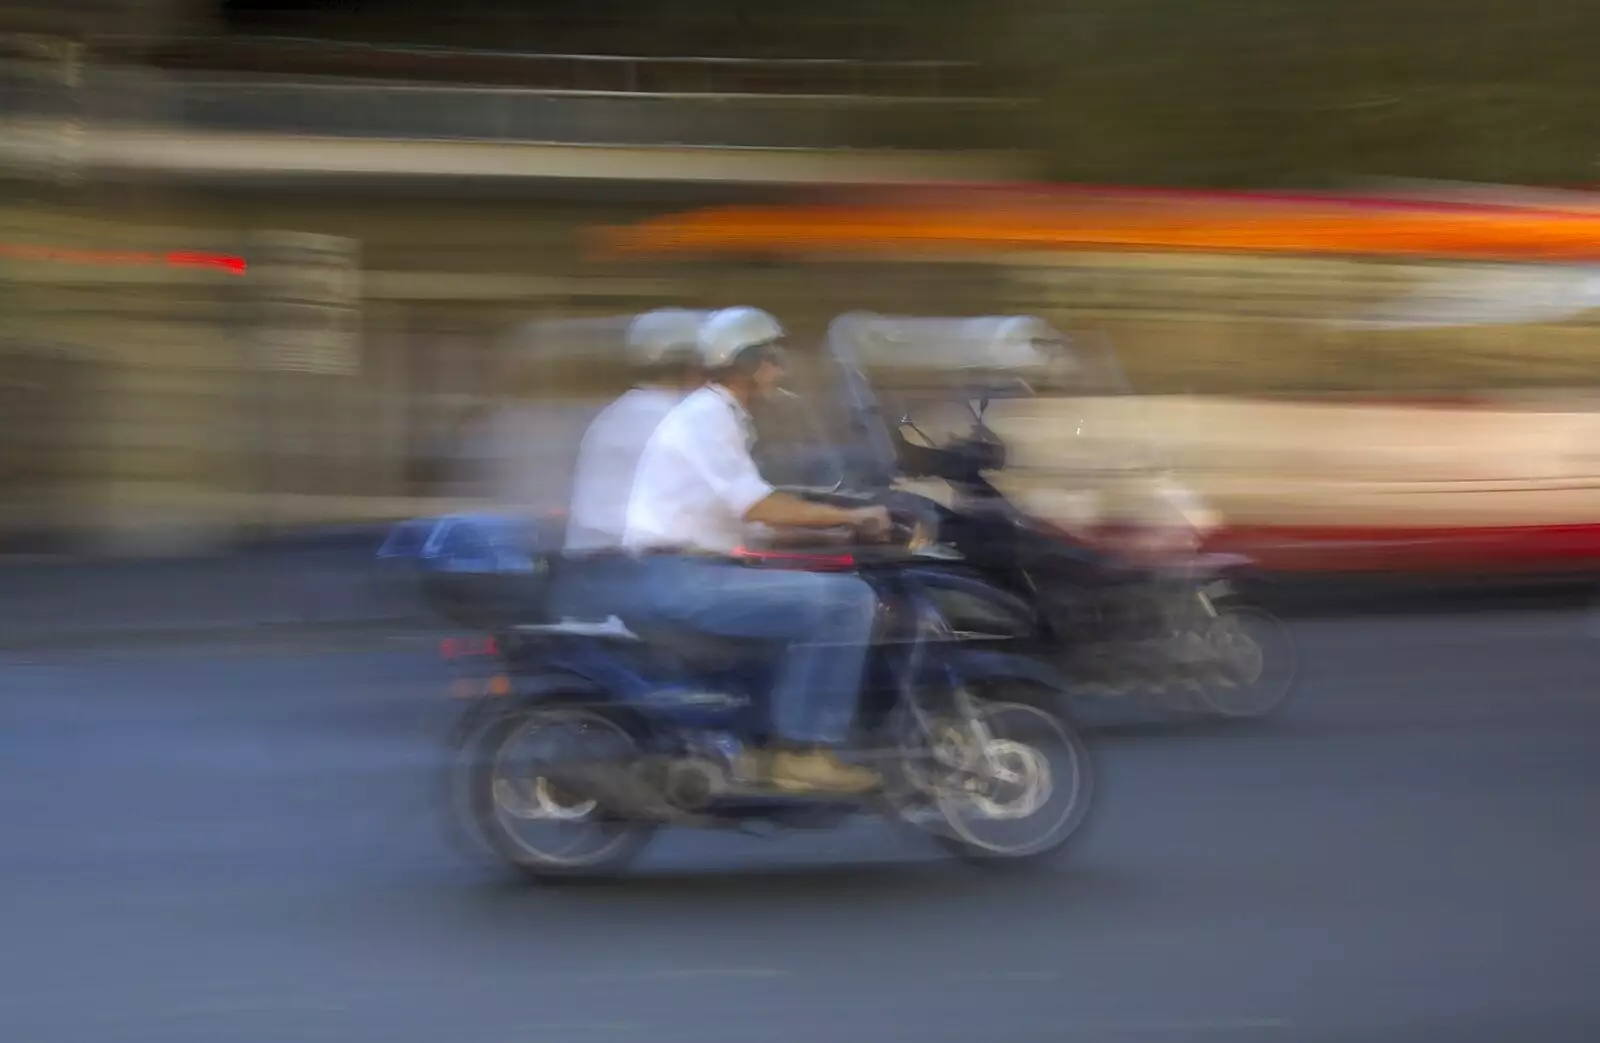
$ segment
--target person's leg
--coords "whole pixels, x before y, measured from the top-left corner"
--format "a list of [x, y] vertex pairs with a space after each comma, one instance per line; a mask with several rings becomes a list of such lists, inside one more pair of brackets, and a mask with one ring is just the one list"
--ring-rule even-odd
[[857, 708], [878, 605], [871, 586], [853, 575], [799, 574], [807, 582], [779, 587], [783, 594], [802, 598], [809, 609], [804, 626], [796, 632], [774, 687], [773, 722], [777, 734], [788, 743], [835, 747], [848, 740]]
[[587, 621], [602, 621], [612, 616], [626, 615], [635, 594], [636, 580], [640, 567], [638, 563], [621, 555], [570, 559], [559, 562], [552, 575], [550, 600], [552, 612], [556, 617]]
[[788, 651], [770, 699], [773, 724], [785, 749], [774, 758], [774, 775], [805, 788], [867, 789], [876, 784], [876, 775], [844, 764], [825, 750], [847, 740], [857, 705], [877, 607], [873, 590], [856, 576], [757, 569], [664, 558], [651, 571], [646, 600], [653, 615], [700, 632], [735, 638], [768, 639], [788, 643]]
[[874, 627], [878, 599], [870, 586], [855, 576], [816, 574], [808, 597], [815, 613], [807, 634], [790, 645], [772, 695], [772, 721], [782, 746], [772, 753], [769, 773], [773, 781], [784, 788], [802, 790], [864, 791], [876, 788], [882, 781], [875, 772], [841, 762], [833, 750], [848, 738], [858, 709], [864, 672]]
[[549, 595], [549, 613], [554, 619], [590, 620], [604, 617], [597, 604], [603, 600], [603, 593], [598, 591], [592, 562], [581, 558], [557, 559], [552, 566]]

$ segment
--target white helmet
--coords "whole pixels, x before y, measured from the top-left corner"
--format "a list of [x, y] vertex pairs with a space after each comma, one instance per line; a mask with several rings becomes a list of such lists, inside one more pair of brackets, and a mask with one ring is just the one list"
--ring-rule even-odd
[[699, 329], [698, 343], [702, 365], [712, 371], [725, 368], [734, 363], [742, 351], [751, 348], [776, 343], [784, 337], [784, 330], [775, 318], [763, 310], [740, 306], [713, 312]]
[[675, 355], [690, 355], [698, 349], [697, 333], [712, 312], [673, 308], [666, 308], [641, 314], [632, 321], [627, 332], [627, 347], [630, 358], [636, 366], [653, 366], [668, 362]]

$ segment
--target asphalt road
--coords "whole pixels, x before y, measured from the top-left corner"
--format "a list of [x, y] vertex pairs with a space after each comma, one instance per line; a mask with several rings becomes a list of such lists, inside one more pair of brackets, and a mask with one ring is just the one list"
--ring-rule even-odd
[[1110, 728], [1099, 742], [1106, 785], [1098, 828], [1067, 858], [1034, 873], [993, 876], [940, 861], [873, 824], [775, 841], [677, 834], [664, 840], [635, 881], [601, 888], [540, 890], [514, 885], [451, 845], [433, 800], [434, 741], [448, 712], [442, 667], [423, 649], [184, 648], [14, 655], [0, 663], [0, 1038], [11, 1043], [294, 1043], [319, 1040], [448, 1043], [782, 1043], [945, 1041], [1584, 1041], [1600, 1040], [1600, 827], [1600, 631], [1580, 613], [1532, 612], [1297, 623], [1307, 673], [1298, 701], [1273, 725], [1229, 728], [1132, 724]]

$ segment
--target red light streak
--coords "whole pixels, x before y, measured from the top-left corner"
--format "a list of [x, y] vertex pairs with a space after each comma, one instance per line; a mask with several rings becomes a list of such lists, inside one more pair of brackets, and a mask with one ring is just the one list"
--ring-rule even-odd
[[857, 561], [853, 553], [820, 553], [797, 551], [773, 551], [739, 547], [733, 553], [733, 558], [758, 565], [773, 565], [793, 568], [797, 570], [824, 571], [846, 570], [854, 567]]
[[236, 256], [182, 251], [178, 251], [165, 254], [165, 263], [170, 267], [210, 267], [223, 269], [234, 275], [243, 275], [247, 269], [247, 262], [241, 257]]
[[219, 269], [234, 275], [244, 275], [248, 267], [247, 261], [241, 256], [192, 251], [171, 251], [162, 253], [139, 251], [103, 250], [7, 243], [0, 243], [0, 257], [101, 266], [124, 266]]

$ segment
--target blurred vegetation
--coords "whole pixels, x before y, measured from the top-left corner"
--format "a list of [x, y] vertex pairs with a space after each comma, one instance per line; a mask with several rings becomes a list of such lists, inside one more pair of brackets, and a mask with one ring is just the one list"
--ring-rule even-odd
[[1600, 79], [1588, 50], [1600, 35], [1600, 5], [1587, 0], [1219, 0], [814, 0], [803, 3], [756, 0], [590, 0], [582, 5], [543, 0], [464, 0], [445, 9], [430, 0], [330, 4], [279, 0], [228, 0], [234, 30], [405, 43], [582, 53], [976, 60], [1008, 89], [1043, 100], [1039, 107], [988, 120], [1018, 145], [1042, 150], [1049, 175], [1066, 180], [1228, 186], [1324, 186], [1370, 177], [1417, 177], [1515, 183], [1573, 184], [1600, 181], [1593, 113], [1600, 110]]
[[434, 0], [370, 0], [366, 3], [328, 4], [320, 0], [222, 0], [223, 20], [232, 31], [262, 34], [304, 35], [385, 43], [560, 53], [730, 57], [919, 59], [961, 56], [971, 52], [974, 26], [990, 21], [980, 0], [808, 0], [804, 3], [752, 0], [586, 0], [582, 5], [558, 0], [463, 0], [443, 8]]
[[1211, 0], [1202, 4], [1165, 0], [1077, 0], [1069, 4], [1011, 0], [1009, 34], [1045, 101], [1037, 143], [1049, 154], [1051, 175], [1070, 180], [1240, 186], [1322, 186], [1364, 177], [1417, 177], [1515, 183], [1575, 184], [1599, 181], [1593, 114], [1600, 106], [1600, 75], [1595, 74], [1590, 43], [1600, 35], [1600, 6], [1583, 0]]

